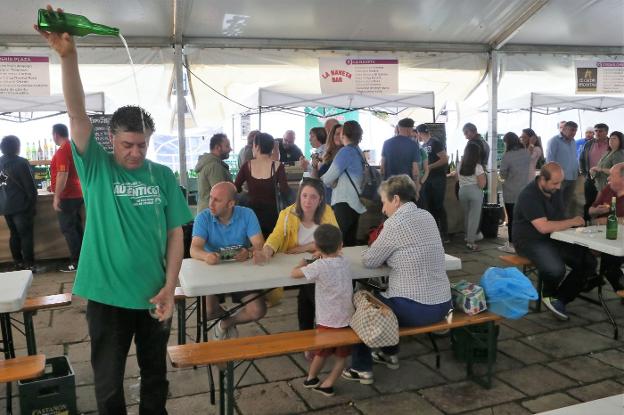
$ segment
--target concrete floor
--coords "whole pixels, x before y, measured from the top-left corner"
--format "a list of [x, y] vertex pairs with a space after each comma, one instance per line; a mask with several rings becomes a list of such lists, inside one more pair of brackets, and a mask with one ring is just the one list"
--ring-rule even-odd
[[[455, 414], [486, 415], [516, 415], [536, 413], [622, 393], [624, 389], [624, 342], [612, 340], [612, 329], [601, 309], [579, 299], [569, 306], [570, 322], [559, 322], [549, 312], [531, 313], [518, 321], [504, 321], [501, 325], [493, 388], [487, 390], [465, 379], [465, 366], [453, 358], [448, 336], [438, 339], [438, 345], [442, 350], [442, 362], [440, 370], [435, 369], [435, 360], [429, 340], [424, 336], [401, 340], [401, 369], [394, 371], [375, 366], [375, 384], [367, 386], [339, 380], [336, 385], [336, 397], [328, 398], [303, 388], [302, 383], [308, 366], [300, 354], [255, 361], [237, 391], [237, 412], [244, 415], [312, 413], [319, 414], [385, 414], [416, 413], [424, 415]], [[89, 361], [89, 342], [85, 318], [85, 301], [75, 297], [71, 307], [41, 312], [35, 316], [36, 333], [39, 351], [49, 356], [67, 355], [75, 371], [77, 402], [80, 413], [96, 413], [92, 372]], [[171, 368], [169, 373], [170, 387], [169, 414], [216, 413], [218, 408], [209, 404], [206, 368], [178, 370]], [[461, 257], [464, 269], [448, 274], [453, 281], [464, 279], [476, 282], [488, 266], [500, 266], [498, 247], [505, 242], [502, 238], [481, 241], [481, 252], [468, 252], [463, 248], [462, 235], [455, 235], [453, 242], [446, 247], [447, 253]], [[288, 290], [282, 304], [270, 309], [263, 321], [238, 328], [242, 336], [296, 330], [296, 291]], [[74, 275], [54, 272], [46, 272], [35, 275], [29, 296], [71, 292]], [[125, 384], [129, 414], [138, 414], [138, 367], [132, 350], [127, 365]], [[624, 307], [607, 286], [605, 290], [609, 306], [617, 318], [620, 330], [624, 336]], [[15, 332], [18, 355], [26, 354], [24, 337]], [[177, 342], [177, 328], [174, 321], [170, 344]], [[194, 335], [194, 315], [189, 321], [189, 334]], [[0, 413], [4, 413], [5, 401], [0, 399]], [[18, 397], [14, 397], [14, 406], [19, 407]]]

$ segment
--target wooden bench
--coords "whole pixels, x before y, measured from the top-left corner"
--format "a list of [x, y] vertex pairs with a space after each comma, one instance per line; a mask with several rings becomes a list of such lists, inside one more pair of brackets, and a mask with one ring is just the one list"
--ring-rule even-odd
[[33, 316], [40, 310], [66, 306], [70, 305], [72, 300], [72, 293], [64, 293], [62, 294], [58, 294], [27, 298], [20, 312], [23, 312], [24, 321], [24, 325], [27, 347], [27, 353], [30, 355], [36, 355], [37, 351], [33, 320]]
[[16, 357], [4, 360], [0, 360], [0, 383], [6, 383], [7, 392], [6, 405], [6, 413], [10, 415], [12, 411], [11, 386], [11, 382], [35, 378], [41, 376], [44, 372], [46, 359], [45, 355], [40, 354], [38, 355], [32, 355]]
[[538, 312], [542, 311], [541, 310], [541, 298], [543, 286], [543, 282], [539, 276], [538, 270], [534, 265], [528, 258], [517, 255], [503, 255], [498, 258], [504, 263], [511, 266], [518, 267], [522, 267], [523, 274], [527, 276], [534, 275], [537, 281], [537, 288], [538, 298], [533, 309]]
[[[357, 344], [362, 342], [351, 328], [339, 329], [341, 330], [324, 331], [310, 330], [246, 337], [201, 343], [195, 343], [168, 347], [168, 353], [173, 367], [180, 368], [219, 364], [220, 399], [221, 413], [234, 414], [234, 362], [282, 355], [319, 349]], [[451, 324], [445, 321], [422, 327], [400, 328], [400, 336], [427, 334], [438, 331], [456, 328], [466, 328], [472, 325], [487, 324], [487, 338], [485, 342], [466, 329], [470, 339], [467, 355], [467, 377], [487, 388], [491, 387], [492, 368], [494, 361], [494, 352], [496, 339], [494, 323], [503, 318], [487, 311], [473, 316], [455, 312]], [[488, 347], [487, 370], [482, 379], [473, 373], [472, 348], [476, 345]]]
[[41, 376], [44, 372], [46, 357], [42, 354], [35, 355], [21, 356], [5, 360], [0, 360], [0, 383], [5, 383], [35, 378]]

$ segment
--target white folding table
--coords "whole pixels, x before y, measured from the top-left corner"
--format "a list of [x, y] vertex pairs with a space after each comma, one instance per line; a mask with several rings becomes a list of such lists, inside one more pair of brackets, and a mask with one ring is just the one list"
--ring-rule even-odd
[[[583, 246], [596, 251], [619, 257], [624, 257], [624, 226], [618, 224], [618, 235], [616, 240], [610, 240], [606, 239], [606, 225], [593, 225], [593, 226], [573, 228], [562, 231], [553, 232], [550, 237], [555, 240], [578, 245]], [[581, 296], [583, 299], [598, 305], [601, 305], [608, 317], [614, 329], [614, 339], [618, 340], [618, 327], [612, 315], [603, 298], [602, 291], [602, 282], [597, 286], [599, 302], [585, 296]], [[602, 279], [602, 275], [598, 276]]]
[[[32, 272], [28, 270], [19, 271], [0, 273], [0, 313], [0, 321], [4, 358], [9, 359], [15, 357], [15, 351], [13, 341], [10, 313], [21, 310], [25, 301], [28, 289], [32, 281]], [[7, 383], [7, 413], [11, 414], [11, 383]]]

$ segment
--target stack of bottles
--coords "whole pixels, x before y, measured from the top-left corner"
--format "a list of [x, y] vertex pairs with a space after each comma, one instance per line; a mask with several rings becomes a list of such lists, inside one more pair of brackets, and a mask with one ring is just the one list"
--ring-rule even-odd
[[51, 140], [44, 139], [40, 140], [31, 142], [27, 142], [26, 145], [24, 157], [30, 160], [41, 160], [45, 161], [50, 160], [53, 156], [56, 148], [54, 142]]

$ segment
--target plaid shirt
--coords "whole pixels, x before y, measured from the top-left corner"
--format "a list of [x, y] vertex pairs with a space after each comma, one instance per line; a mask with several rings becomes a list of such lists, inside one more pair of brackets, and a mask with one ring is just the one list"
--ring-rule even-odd
[[366, 267], [374, 268], [386, 263], [390, 268], [388, 291], [382, 294], [387, 298], [398, 297], [407, 298], [422, 304], [432, 305], [446, 302], [451, 299], [450, 284], [446, 271], [444, 251], [439, 232], [434, 219], [427, 211], [420, 209], [413, 203], [409, 202], [400, 207], [384, 224], [384, 228], [370, 248], [363, 252], [363, 262]]

